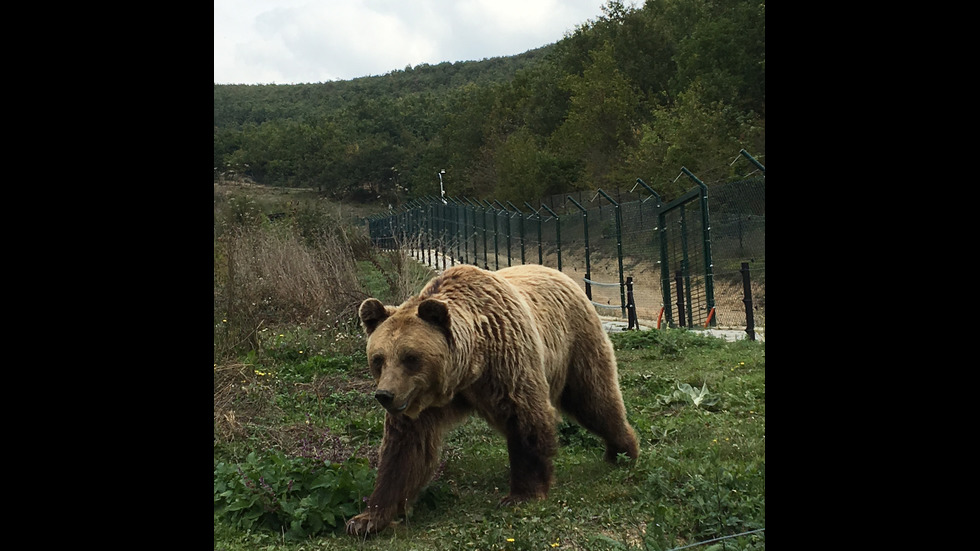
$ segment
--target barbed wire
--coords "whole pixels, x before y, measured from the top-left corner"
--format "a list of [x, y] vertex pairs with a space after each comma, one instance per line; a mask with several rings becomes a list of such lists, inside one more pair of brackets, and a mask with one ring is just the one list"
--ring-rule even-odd
[[602, 283], [593, 281], [586, 278], [583, 278], [584, 281], [592, 285], [608, 287], [619, 287], [622, 285], [619, 283]]
[[678, 551], [678, 550], [690, 548], [727, 539], [749, 535], [755, 533], [763, 532], [766, 529], [764, 528], [759, 529], [732, 535], [724, 536], [704, 541], [686, 545], [679, 547], [673, 548], [667, 551]]

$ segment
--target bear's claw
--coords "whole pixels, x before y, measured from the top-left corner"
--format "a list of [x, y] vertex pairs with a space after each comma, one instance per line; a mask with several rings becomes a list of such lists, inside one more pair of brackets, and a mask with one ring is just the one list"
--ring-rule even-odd
[[541, 500], [546, 498], [546, 494], [532, 494], [528, 495], [522, 494], [509, 494], [500, 500], [498, 507], [503, 507], [516, 505], [535, 500]]
[[359, 514], [347, 522], [346, 528], [347, 534], [356, 536], [368, 534], [375, 531], [376, 526], [371, 517], [365, 514]]

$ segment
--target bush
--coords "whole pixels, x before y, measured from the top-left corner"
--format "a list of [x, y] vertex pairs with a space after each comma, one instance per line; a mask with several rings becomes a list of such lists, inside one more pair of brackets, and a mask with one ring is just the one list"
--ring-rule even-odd
[[617, 350], [640, 350], [653, 349], [659, 351], [661, 358], [679, 358], [685, 350], [693, 348], [718, 348], [724, 345], [723, 340], [683, 328], [663, 330], [627, 331], [609, 335]]
[[232, 464], [214, 460], [214, 493], [215, 515], [226, 519], [237, 528], [244, 530], [264, 528], [283, 534], [287, 539], [298, 540], [343, 526], [347, 519], [360, 512], [360, 505], [373, 489], [375, 473], [366, 459], [351, 458], [342, 463], [320, 461], [304, 457], [288, 457], [274, 450], [260, 456], [253, 452], [248, 454], [244, 463]]

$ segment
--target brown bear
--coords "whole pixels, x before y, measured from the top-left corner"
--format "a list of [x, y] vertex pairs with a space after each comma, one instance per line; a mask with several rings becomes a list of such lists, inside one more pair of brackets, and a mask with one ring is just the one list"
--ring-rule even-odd
[[546, 497], [551, 485], [559, 409], [605, 441], [605, 459], [614, 462], [620, 452], [637, 459], [639, 450], [634, 430], [628, 423], [619, 384], [614, 349], [591, 302], [573, 280], [559, 271], [538, 265], [526, 265], [491, 271], [460, 264], [429, 281], [419, 294], [395, 308], [367, 298], [358, 310], [366, 334], [369, 368], [377, 383], [375, 398], [387, 409], [376, 484], [365, 511], [347, 522], [347, 532], [356, 535], [380, 531], [411, 505], [438, 469], [443, 434], [474, 411], [506, 437], [510, 466], [510, 488], [501, 505]]

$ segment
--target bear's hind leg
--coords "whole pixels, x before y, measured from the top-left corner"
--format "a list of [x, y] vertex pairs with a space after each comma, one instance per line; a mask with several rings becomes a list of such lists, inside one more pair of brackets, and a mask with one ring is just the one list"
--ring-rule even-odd
[[626, 412], [618, 382], [614, 354], [610, 346], [594, 351], [590, 354], [579, 354], [573, 363], [560, 400], [561, 409], [586, 429], [603, 439], [606, 445], [605, 460], [615, 462], [619, 454], [625, 454], [633, 460], [639, 456], [639, 447], [635, 432], [626, 419]]

